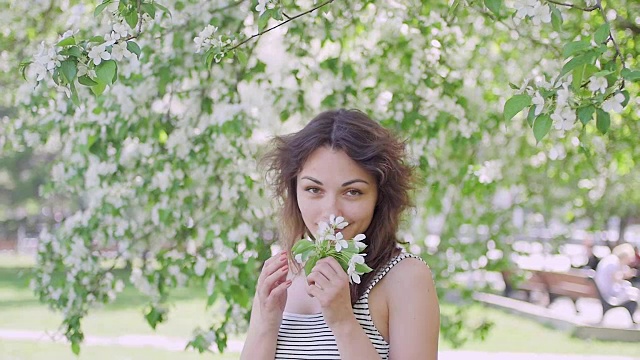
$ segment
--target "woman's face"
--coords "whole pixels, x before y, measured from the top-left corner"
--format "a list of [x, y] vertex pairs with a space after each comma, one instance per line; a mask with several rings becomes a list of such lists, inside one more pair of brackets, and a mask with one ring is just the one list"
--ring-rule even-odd
[[345, 238], [349, 239], [360, 233], [364, 233], [371, 223], [378, 194], [376, 179], [360, 166], [343, 151], [334, 151], [327, 147], [321, 147], [314, 151], [303, 166], [297, 177], [297, 200], [305, 225], [312, 233], [316, 233], [320, 222], [328, 222], [331, 214], [344, 217], [349, 224], [342, 232]]

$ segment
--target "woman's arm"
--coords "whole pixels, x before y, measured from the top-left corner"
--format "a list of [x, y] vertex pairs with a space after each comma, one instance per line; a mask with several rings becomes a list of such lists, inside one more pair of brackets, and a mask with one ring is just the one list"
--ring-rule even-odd
[[407, 258], [397, 264], [386, 276], [386, 294], [389, 311], [389, 331], [390, 359], [407, 359], [436, 360], [438, 353], [438, 342], [440, 322], [440, 314], [437, 296], [431, 272], [424, 262], [414, 258]]
[[288, 268], [287, 254], [283, 252], [272, 257], [266, 261], [259, 277], [256, 292], [253, 303], [249, 329], [241, 355], [240, 360], [273, 360], [275, 356], [278, 332], [287, 298], [287, 290], [291, 284], [291, 280], [286, 280]]
[[264, 326], [263, 322], [259, 321], [260, 317], [259, 313], [260, 311], [258, 296], [255, 296], [253, 303], [249, 329], [240, 358], [242, 360], [260, 360], [264, 359], [273, 360], [275, 356], [277, 342], [278, 328]]

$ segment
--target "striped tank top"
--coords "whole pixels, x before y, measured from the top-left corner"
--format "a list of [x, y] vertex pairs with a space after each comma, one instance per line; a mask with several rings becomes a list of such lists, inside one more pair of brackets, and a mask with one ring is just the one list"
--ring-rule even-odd
[[[325, 360], [340, 359], [338, 348], [334, 335], [326, 323], [322, 314], [297, 314], [284, 312], [282, 322], [278, 333], [275, 360], [294, 359], [298, 360], [307, 359]], [[388, 360], [389, 346], [373, 323], [369, 310], [368, 299], [370, 291], [390, 270], [394, 266], [402, 260], [408, 257], [420, 258], [412, 254], [403, 252], [391, 260], [385, 267], [380, 270], [371, 282], [366, 290], [353, 306], [353, 311], [357, 320], [383, 360]]]

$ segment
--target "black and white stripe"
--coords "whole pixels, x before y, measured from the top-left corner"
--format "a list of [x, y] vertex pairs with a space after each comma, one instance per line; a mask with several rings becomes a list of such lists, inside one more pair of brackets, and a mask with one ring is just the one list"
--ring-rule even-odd
[[[295, 359], [300, 360], [306, 359], [321, 360], [329, 360], [340, 359], [338, 348], [333, 334], [324, 319], [322, 314], [296, 314], [285, 312], [278, 334], [275, 360]], [[395, 264], [408, 257], [420, 258], [405, 251], [391, 260], [387, 266], [379, 271], [363, 294], [353, 307], [354, 314], [368, 337], [383, 360], [388, 360], [389, 346], [373, 323], [370, 313], [368, 303], [368, 297], [371, 290], [389, 271]]]

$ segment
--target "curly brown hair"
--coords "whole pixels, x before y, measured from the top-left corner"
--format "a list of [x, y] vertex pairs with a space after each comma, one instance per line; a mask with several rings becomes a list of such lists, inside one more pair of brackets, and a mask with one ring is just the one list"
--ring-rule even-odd
[[377, 180], [378, 195], [372, 220], [366, 232], [366, 262], [374, 271], [363, 275], [360, 285], [351, 286], [351, 299], [353, 304], [362, 295], [378, 269], [387, 264], [398, 251], [398, 244], [402, 243], [396, 236], [403, 211], [412, 206], [410, 193], [414, 186], [414, 175], [413, 168], [405, 163], [405, 144], [390, 131], [371, 119], [359, 110], [340, 109], [322, 112], [301, 130], [295, 133], [275, 137], [271, 142], [272, 146], [261, 161], [267, 168], [275, 194], [281, 205], [280, 239], [290, 256], [294, 243], [311, 232], [306, 227], [297, 203], [297, 176], [308, 158], [317, 148], [328, 147], [333, 150], [343, 151]]

